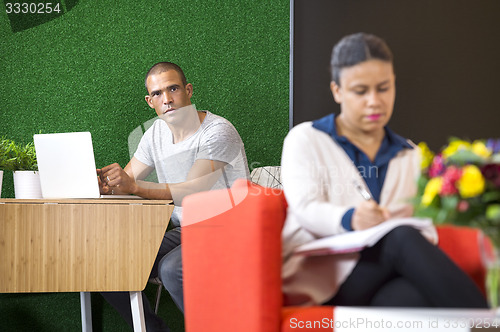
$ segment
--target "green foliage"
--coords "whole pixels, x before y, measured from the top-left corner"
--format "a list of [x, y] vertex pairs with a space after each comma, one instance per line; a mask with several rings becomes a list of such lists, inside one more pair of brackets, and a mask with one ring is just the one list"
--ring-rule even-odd
[[11, 163], [11, 152], [15, 144], [12, 140], [8, 139], [4, 136], [0, 138], [0, 170], [9, 169], [8, 165]]
[[493, 204], [495, 205], [490, 205], [487, 207], [486, 214], [486, 218], [493, 221], [495, 224], [496, 222], [496, 226], [499, 226], [500, 222], [500, 204]]
[[37, 161], [36, 156], [35, 147], [33, 141], [25, 145], [21, 144], [17, 144], [13, 141], [8, 139], [2, 138], [0, 145], [0, 168], [7, 170], [13, 171], [24, 170], [28, 170], [37, 171], [38, 169]]
[[465, 150], [460, 150], [455, 153], [447, 158], [447, 162], [450, 164], [456, 165], [463, 166], [467, 164], [472, 164], [481, 165], [485, 163], [487, 159], [480, 156], [479, 156], [472, 151], [471, 150], [467, 150], [463, 149]]

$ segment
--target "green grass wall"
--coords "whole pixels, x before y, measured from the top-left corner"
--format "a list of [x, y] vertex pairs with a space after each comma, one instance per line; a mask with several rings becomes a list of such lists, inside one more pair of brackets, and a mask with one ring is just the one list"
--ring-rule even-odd
[[[23, 14], [7, 15], [3, 9], [0, 15], [0, 134], [27, 144], [40, 129], [44, 133], [78, 131], [92, 132], [97, 168], [116, 161], [124, 166], [129, 159], [127, 137], [132, 130], [156, 114], [145, 103], [144, 75], [153, 64], [160, 61], [171, 61], [179, 64], [194, 87], [193, 101], [198, 109], [209, 110], [230, 120], [238, 130], [244, 142], [250, 167], [279, 164], [282, 142], [288, 130], [289, 0], [252, 1], [235, 0], [155, 0], [141, 1], [129, 0], [115, 1], [105, 0], [67, 1], [63, 2], [66, 12], [46, 22], [32, 27]], [[13, 197], [11, 173], [5, 173], [3, 197]]]
[[[7, 14], [3, 6], [0, 15], [0, 134], [23, 143], [31, 142], [33, 133], [88, 131], [92, 132], [97, 168], [118, 161], [123, 167], [129, 160], [127, 140], [130, 131], [156, 115], [145, 103], [144, 74], [153, 64], [160, 61], [171, 61], [179, 64], [194, 87], [193, 101], [198, 109], [209, 110], [230, 120], [238, 130], [244, 142], [250, 168], [279, 164], [283, 139], [288, 131], [289, 0], [148, 0], [144, 1], [130, 0], [67, 0], [60, 2], [62, 11], [57, 15], [37, 16], [22, 14]], [[79, 330], [78, 296], [74, 294], [0, 294], [0, 319], [6, 330], [29, 331], [35, 329], [40, 331]], [[4, 172], [2, 197], [14, 197], [12, 173]], [[121, 330], [123, 326], [103, 316], [101, 329], [108, 331]], [[121, 322], [112, 310], [108, 310], [115, 320]]]

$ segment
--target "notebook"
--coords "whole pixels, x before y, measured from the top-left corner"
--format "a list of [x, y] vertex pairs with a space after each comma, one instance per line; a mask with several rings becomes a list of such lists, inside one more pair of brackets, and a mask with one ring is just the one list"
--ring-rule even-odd
[[348, 253], [361, 251], [364, 247], [371, 247], [390, 231], [396, 227], [404, 225], [411, 226], [417, 229], [428, 239], [433, 243], [437, 243], [438, 239], [437, 231], [433, 225], [432, 220], [427, 218], [415, 218], [410, 217], [402, 218], [390, 219], [376, 226], [360, 231], [353, 231], [331, 236], [318, 239], [300, 246], [295, 249], [295, 254], [310, 256], [319, 256], [324, 255]]

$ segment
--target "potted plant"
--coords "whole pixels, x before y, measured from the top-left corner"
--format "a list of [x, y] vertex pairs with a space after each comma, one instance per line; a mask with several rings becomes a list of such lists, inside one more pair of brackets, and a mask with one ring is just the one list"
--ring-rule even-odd
[[1, 198], [2, 187], [3, 173], [4, 169], [6, 169], [9, 162], [10, 155], [10, 151], [14, 143], [10, 140], [3, 136], [1, 137], [0, 138], [0, 196]]
[[12, 143], [10, 145], [10, 149], [8, 152], [8, 157], [6, 161], [5, 169], [13, 171], [14, 182], [15, 198], [21, 199], [38, 198], [42, 198], [36, 155], [34, 143], [32, 142], [25, 145]]

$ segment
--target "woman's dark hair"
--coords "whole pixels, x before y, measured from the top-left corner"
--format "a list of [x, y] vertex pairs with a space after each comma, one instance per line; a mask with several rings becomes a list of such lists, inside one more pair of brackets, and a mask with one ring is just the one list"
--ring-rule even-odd
[[332, 79], [337, 85], [340, 85], [339, 79], [341, 70], [346, 67], [350, 67], [371, 59], [375, 59], [393, 63], [393, 56], [391, 51], [384, 40], [374, 35], [363, 33], [358, 33], [346, 36], [339, 41], [334, 47], [332, 53], [330, 66]]

